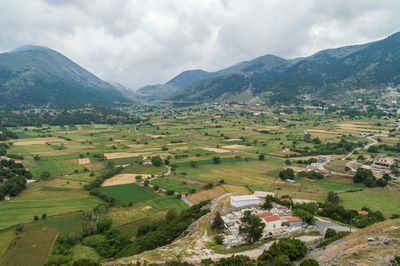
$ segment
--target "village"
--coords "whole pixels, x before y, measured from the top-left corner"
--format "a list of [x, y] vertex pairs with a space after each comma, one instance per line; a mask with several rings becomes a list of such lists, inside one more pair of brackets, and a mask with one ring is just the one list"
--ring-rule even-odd
[[[291, 207], [287, 207], [276, 203], [272, 203], [271, 208], [266, 210], [263, 206], [267, 197], [271, 198], [275, 197], [275, 192], [256, 191], [252, 194], [248, 195], [230, 196], [230, 204], [231, 208], [225, 212], [221, 214], [225, 229], [223, 235], [223, 244], [226, 248], [230, 248], [247, 244], [246, 239], [240, 233], [241, 220], [244, 216], [246, 212], [256, 215], [262, 222], [265, 226], [263, 230], [262, 239], [268, 239], [284, 237], [288, 237], [295, 234], [300, 236], [309, 232], [319, 232], [320, 235], [324, 235], [327, 228], [333, 228], [337, 231], [347, 231], [351, 230], [350, 228], [327, 220], [322, 219], [317, 217], [315, 224], [309, 225], [299, 217], [294, 215]], [[316, 203], [315, 201], [300, 199], [291, 199], [294, 204], [311, 204]]]

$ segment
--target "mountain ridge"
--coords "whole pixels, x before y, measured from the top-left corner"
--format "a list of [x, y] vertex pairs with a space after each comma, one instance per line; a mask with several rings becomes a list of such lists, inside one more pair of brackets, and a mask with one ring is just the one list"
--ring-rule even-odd
[[[202, 102], [230, 99], [232, 95], [240, 94], [246, 91], [251, 93], [255, 97], [262, 95], [269, 95], [269, 100], [275, 101], [280, 99], [280, 101], [295, 100], [302, 95], [311, 94], [315, 97], [323, 97], [341, 93], [354, 89], [365, 89], [382, 88], [386, 86], [398, 86], [400, 82], [399, 74], [394, 69], [400, 69], [400, 31], [383, 39], [366, 43], [326, 49], [317, 52], [309, 56], [291, 59], [287, 59], [269, 54], [250, 60], [241, 62], [232, 66], [213, 72], [203, 71], [209, 73], [209, 77], [193, 79], [191, 83], [186, 81], [186, 87], [180, 87], [174, 90], [162, 92], [168, 82], [159, 86], [153, 98], [160, 99], [159, 94], [165, 100], [175, 101]], [[189, 80], [185, 75], [185, 70], [171, 80], [184, 77]]]
[[97, 77], [93, 74], [60, 53], [47, 47], [41, 46], [25, 45], [11, 51], [0, 54], [0, 108], [20, 108], [28, 106], [43, 106], [58, 107], [88, 104], [111, 105], [122, 103], [129, 101], [117, 90], [111, 85]]

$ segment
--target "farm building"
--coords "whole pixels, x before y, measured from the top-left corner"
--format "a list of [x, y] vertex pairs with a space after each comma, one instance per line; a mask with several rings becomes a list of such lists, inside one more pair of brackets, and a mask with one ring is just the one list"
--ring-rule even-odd
[[299, 227], [303, 226], [304, 223], [302, 219], [296, 216], [285, 216], [281, 217], [283, 221], [283, 224], [289, 227]]
[[258, 217], [261, 218], [265, 225], [264, 231], [266, 231], [268, 232], [272, 230], [279, 229], [282, 227], [282, 221], [279, 215], [275, 214], [271, 212], [267, 211], [268, 212], [265, 212], [257, 214]]
[[242, 196], [231, 196], [230, 199], [232, 207], [237, 208], [237, 209], [249, 207], [256, 206], [260, 205], [262, 203], [260, 199], [257, 196], [253, 195], [244, 195]]

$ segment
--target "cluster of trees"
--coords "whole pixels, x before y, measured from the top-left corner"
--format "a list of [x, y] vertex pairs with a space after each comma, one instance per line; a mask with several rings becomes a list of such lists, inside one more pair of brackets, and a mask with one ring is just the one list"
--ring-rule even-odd
[[[200, 266], [292, 266], [296, 265], [305, 266], [319, 266], [318, 262], [312, 259], [304, 259], [308, 251], [307, 246], [300, 240], [292, 238], [283, 238], [273, 243], [271, 247], [263, 252], [257, 259], [252, 259], [247, 256], [239, 255], [233, 256], [215, 261], [208, 259], [202, 260]], [[142, 264], [140, 262], [137, 266], [187, 266], [193, 266], [193, 264], [175, 261], [162, 264], [148, 264], [146, 263]]]
[[371, 170], [362, 168], [358, 168], [356, 173], [353, 178], [353, 182], [356, 183], [362, 183], [368, 187], [377, 187], [377, 186], [381, 187], [385, 187], [391, 179], [391, 177], [387, 174], [382, 177], [384, 178], [377, 179], [374, 175]]
[[82, 235], [77, 235], [73, 234], [69, 235], [60, 235], [57, 239], [48, 260], [45, 266], [56, 265], [65, 265], [82, 266], [99, 265], [98, 263], [88, 259], [84, 261], [76, 262], [72, 263], [72, 249], [75, 245], [80, 244], [94, 248], [98, 253], [100, 255], [105, 258], [111, 258], [116, 256], [123, 248], [126, 245], [130, 242], [129, 237], [117, 230], [112, 228], [112, 219], [100, 219], [96, 211], [90, 211], [92, 212], [85, 213], [83, 219], [83, 225], [84, 229], [87, 229], [88, 224], [86, 223], [89, 221], [93, 230], [85, 230]]
[[297, 177], [301, 177], [306, 178], [319, 180], [324, 178], [324, 175], [320, 172], [316, 170], [313, 170], [308, 172], [302, 171], [297, 174]]
[[92, 123], [109, 124], [123, 123], [125, 124], [141, 122], [139, 118], [133, 115], [129, 114], [117, 109], [103, 107], [89, 106], [85, 106], [87, 107], [64, 109], [40, 109], [42, 110], [35, 109], [16, 112], [0, 112], [0, 125], [10, 127], [14, 127], [23, 125], [28, 126], [42, 126], [43, 124], [56, 125], [65, 125], [88, 124]]
[[312, 163], [316, 163], [319, 161], [315, 158], [309, 158], [311, 159], [303, 160], [296, 160], [296, 163], [301, 164], [311, 165]]
[[261, 239], [265, 225], [260, 218], [256, 215], [251, 213], [251, 211], [245, 211], [243, 216], [241, 219], [241, 224], [239, 228], [239, 234], [241, 234], [246, 239], [248, 243], [252, 243], [256, 242]]
[[23, 164], [19, 163], [15, 163], [15, 161], [10, 159], [10, 160], [5, 159], [0, 161], [0, 200], [4, 199], [5, 195], [15, 196], [19, 194], [23, 190], [26, 188], [26, 179], [32, 178], [32, 174], [25, 168]]
[[202, 202], [182, 212], [178, 215], [167, 215], [165, 220], [156, 223], [149, 227], [145, 225], [146, 228], [139, 229], [142, 235], [124, 247], [119, 254], [121, 256], [129, 256], [140, 253], [147, 250], [151, 250], [170, 243], [182, 234], [188, 228], [190, 224], [198, 219], [205, 214], [209, 212], [209, 208], [207, 208], [208, 202]]
[[365, 143], [361, 142], [357, 142], [357, 143], [349, 141], [343, 138], [338, 142], [336, 143], [322, 143], [315, 145], [313, 150], [311, 150], [307, 147], [303, 149], [299, 149], [293, 148], [292, 150], [305, 156], [309, 156], [325, 154], [343, 154], [347, 153], [356, 148], [364, 146]]
[[3, 141], [11, 139], [16, 139], [18, 138], [17, 134], [16, 134], [13, 132], [4, 127], [0, 127], [0, 141]]
[[288, 168], [286, 169], [285, 169], [281, 171], [280, 171], [279, 175], [280, 179], [285, 180], [289, 179], [293, 180], [295, 178], [295, 174], [293, 170], [294, 169]]
[[328, 217], [334, 220], [360, 228], [364, 228], [375, 223], [385, 220], [384, 216], [383, 216], [382, 212], [378, 211], [373, 211], [365, 207], [361, 209], [369, 213], [366, 215], [359, 214], [357, 210], [346, 210], [340, 203], [340, 199], [338, 195], [333, 192], [329, 192], [328, 195], [327, 202], [319, 205], [318, 214], [322, 216]]
[[[302, 178], [319, 179], [323, 179], [324, 177], [322, 173], [316, 170], [315, 170], [308, 172], [302, 171], [297, 174], [297, 177]], [[289, 179], [293, 180], [296, 176], [296, 175], [293, 170], [294, 169], [288, 168], [281, 171], [280, 170], [279, 177], [280, 179], [285, 180]]]

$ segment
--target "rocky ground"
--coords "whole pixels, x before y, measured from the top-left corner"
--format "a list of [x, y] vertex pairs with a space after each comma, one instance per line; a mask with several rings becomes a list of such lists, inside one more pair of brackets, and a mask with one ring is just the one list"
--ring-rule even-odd
[[389, 265], [390, 260], [394, 258], [394, 256], [400, 254], [400, 219], [389, 220], [352, 233], [348, 236], [331, 244], [324, 248], [320, 249], [314, 249], [309, 253], [309, 257], [318, 260], [321, 266], [328, 265], [369, 265], [373, 266], [384, 265]]

